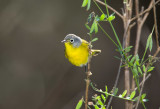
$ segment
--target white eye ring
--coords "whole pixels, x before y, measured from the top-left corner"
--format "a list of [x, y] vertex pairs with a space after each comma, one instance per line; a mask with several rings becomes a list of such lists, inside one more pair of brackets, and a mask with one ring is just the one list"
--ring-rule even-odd
[[70, 42], [73, 43], [74, 41], [74, 39], [70, 39]]

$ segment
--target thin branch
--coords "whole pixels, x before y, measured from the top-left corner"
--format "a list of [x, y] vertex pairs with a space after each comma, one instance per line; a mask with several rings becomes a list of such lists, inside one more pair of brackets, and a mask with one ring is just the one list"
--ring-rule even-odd
[[[138, 109], [139, 104], [141, 95], [142, 95], [143, 90], [145, 81], [146, 80], [146, 76], [147, 70], [150, 64], [150, 62], [148, 62], [143, 76], [142, 86], [140, 91], [139, 98], [136, 104], [136, 108], [134, 109]], [[154, 54], [151, 60], [151, 63], [153, 59], [154, 60], [156, 56], [157, 56], [160, 51], [160, 47], [159, 47]]]
[[[160, 1], [160, 0], [157, 0], [155, 3], [155, 4], [150, 7], [149, 7], [138, 15], [141, 16], [147, 12], [149, 12], [154, 6], [155, 5], [157, 5]], [[131, 21], [132, 21], [138, 18], [138, 16], [136, 16], [132, 18]]]
[[[156, 40], [157, 48], [159, 48], [158, 35], [157, 22], [156, 9], [155, 5], [154, 5], [153, 10], [154, 18], [154, 22], [155, 30]], [[155, 0], [151, 0], [154, 2], [152, 3], [155, 4]]]
[[[123, 16], [117, 11], [113, 8], [107, 4], [108, 9], [109, 9], [114, 12], [122, 19], [123, 19]], [[99, 0], [93, 0], [101, 4], [102, 5], [106, 6], [107, 5], [103, 2]]]
[[[137, 34], [136, 39], [135, 50], [134, 54], [136, 55], [138, 53], [139, 47], [140, 38], [142, 27], [145, 21], [149, 14], [149, 12], [145, 13], [144, 17], [143, 17], [141, 21], [138, 11], [136, 11], [136, 13], [137, 15], [135, 16], [138, 16], [137, 19], [138, 17], [137, 22]], [[149, 8], [152, 7], [152, 2], [151, 0], [149, 7]], [[137, 10], [139, 8], [135, 9]], [[136, 5], [139, 3], [135, 4]]]
[[[150, 11], [146, 12], [143, 18], [141, 24], [142, 22], [142, 26], [146, 20], [147, 16], [148, 18], [149, 12]], [[153, 6], [153, 2], [151, 0], [149, 7], [150, 8], [154, 7]]]
[[88, 65], [86, 73], [87, 76], [86, 81], [86, 86], [85, 99], [85, 109], [87, 109], [88, 105], [88, 97], [89, 87], [90, 81], [90, 77], [92, 74], [90, 69], [91, 67], [90, 62], [91, 64], [91, 46], [89, 46], [89, 54]]

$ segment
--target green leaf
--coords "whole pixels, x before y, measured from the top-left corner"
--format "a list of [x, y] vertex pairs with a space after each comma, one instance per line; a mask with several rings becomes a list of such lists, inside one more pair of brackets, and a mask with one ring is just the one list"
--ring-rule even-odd
[[130, 100], [131, 99], [135, 96], [136, 92], [134, 91], [133, 91], [130, 96]]
[[98, 40], [98, 38], [94, 38], [94, 40], [93, 38], [91, 42], [94, 42]]
[[123, 97], [127, 94], [127, 90], [126, 90], [122, 93], [122, 97]]
[[113, 93], [114, 97], [117, 93], [118, 91], [118, 88], [115, 88]]
[[98, 26], [96, 21], [95, 23], [95, 33], [99, 32], [98, 31]]
[[144, 94], [141, 95], [141, 99], [143, 100], [146, 96], [145, 92]]
[[93, 17], [95, 16], [95, 13], [93, 12], [91, 13], [90, 13], [87, 19], [87, 23], [91, 22]]
[[114, 15], [110, 15], [107, 19], [107, 21], [111, 22], [111, 21], [115, 19], [115, 16]]
[[152, 35], [154, 30], [154, 26], [152, 30], [152, 31], [148, 37], [146, 47], [147, 50], [149, 46], [149, 49], [151, 52], [153, 43], [152, 39]]
[[90, 30], [90, 34], [94, 32], [93, 31], [95, 30], [95, 22], [93, 22], [93, 23]]
[[94, 107], [95, 109], [99, 109], [100, 108], [96, 105], [94, 105]]
[[142, 68], [143, 66], [143, 72], [145, 72], [146, 68], [144, 64], [143, 64]]
[[148, 67], [150, 68], [146, 71], [148, 72], [152, 71], [155, 67]]
[[125, 67], [129, 65], [127, 64], [125, 64], [120, 67]]
[[132, 55], [128, 55], [130, 56], [127, 56], [126, 60], [131, 60], [129, 59], [133, 56]]
[[134, 64], [133, 63], [135, 60], [135, 56], [133, 56], [130, 62], [130, 63]]
[[106, 99], [104, 95], [102, 93], [101, 96], [104, 102], [106, 101]]
[[140, 63], [139, 65], [139, 60], [140, 59], [136, 60], [136, 63], [139, 67]]
[[134, 75], [133, 73], [134, 77], [136, 76], [137, 78], [138, 74], [137, 68], [133, 68], [133, 71]]
[[133, 99], [135, 101], [137, 101], [139, 97], [139, 96], [138, 96]]
[[115, 59], [121, 60], [121, 58], [120, 57], [114, 56], [114, 58], [117, 58]]
[[102, 101], [101, 100], [100, 98], [98, 101], [98, 102], [102, 107], [104, 105]]
[[137, 61], [138, 59], [139, 61], [139, 55], [138, 54], [135, 56]]
[[108, 90], [107, 86], [105, 86], [106, 92], [108, 92]]
[[128, 47], [123, 50], [134, 48], [132, 47], [134, 46], [128, 46]]
[[90, 29], [90, 28], [88, 24], [86, 22], [85, 26], [89, 31]]
[[101, 96], [98, 96], [94, 98], [97, 100], [102, 99], [99, 97]]
[[77, 103], [76, 109], [80, 109], [83, 103], [83, 98], [80, 99], [82, 100], [79, 100], [78, 105]]
[[136, 63], [134, 63], [133, 68], [133, 74], [134, 76], [138, 76], [137, 66]]
[[124, 49], [125, 52], [129, 52], [133, 46], [130, 46]]
[[105, 18], [106, 17], [104, 13], [100, 16], [100, 21], [103, 21]]
[[92, 0], [88, 0], [87, 10], [89, 10], [90, 9], [91, 1]]
[[140, 67], [138, 67], [138, 71], [141, 75], [142, 73], [142, 71]]
[[88, 2], [88, 0], [83, 0], [82, 7], [83, 7], [87, 6]]
[[103, 105], [102, 109], [106, 109]]
[[152, 37], [151, 37], [149, 45], [149, 49], [151, 53], [153, 42]]

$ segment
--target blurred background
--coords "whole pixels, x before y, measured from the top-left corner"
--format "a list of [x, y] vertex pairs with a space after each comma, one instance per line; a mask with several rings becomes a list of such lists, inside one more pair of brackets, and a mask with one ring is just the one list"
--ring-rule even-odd
[[[73, 33], [85, 39], [89, 39], [87, 34], [88, 30], [84, 26], [89, 13], [93, 11], [98, 12], [97, 8], [92, 4], [91, 10], [87, 12], [84, 8], [81, 8], [82, 0], [0, 0], [0, 109], [74, 109], [77, 103], [82, 96], [84, 96], [85, 86], [85, 77], [84, 68], [75, 67], [68, 62], [64, 55], [64, 46], [61, 42], [66, 35], [70, 33]], [[100, 30], [99, 33], [93, 36], [100, 39], [93, 44], [93, 48], [101, 49], [102, 52], [99, 56], [92, 58], [91, 69], [93, 74], [91, 77], [92, 82], [96, 84], [98, 88], [104, 89], [105, 84], [111, 90], [114, 84], [119, 64], [119, 61], [112, 56], [118, 56], [118, 54], [115, 50], [115, 46], [111, 42]], [[152, 72], [152, 76], [147, 81], [145, 85], [145, 91], [148, 95], [149, 102], [146, 102], [148, 109], [156, 109], [160, 106], [159, 101], [160, 93], [160, 89], [159, 85], [160, 81], [160, 67], [159, 69], [160, 61], [154, 65], [156, 65], [156, 69]], [[140, 45], [140, 54], [143, 53], [146, 39], [150, 32], [153, 26], [152, 13], [150, 16], [146, 25], [144, 25], [144, 30], [142, 33], [143, 40]], [[116, 16], [116, 18], [113, 22], [117, 32], [121, 39], [123, 35], [122, 21]], [[115, 99], [114, 97], [112, 104], [111, 103], [113, 109], [123, 109], [124, 107], [123, 100]], [[124, 75], [122, 70], [118, 85], [119, 93], [122, 93], [124, 89]], [[123, 6], [121, 1], [113, 1], [108, 1], [111, 6], [120, 11]], [[114, 36], [111, 29], [107, 23], [102, 25], [111, 36]], [[135, 41], [135, 30], [132, 31], [131, 45], [134, 45]], [[96, 93], [90, 87], [90, 97]], [[142, 5], [147, 6], [148, 4], [146, 1], [142, 0]], [[159, 11], [157, 8], [158, 18], [159, 18]], [[158, 8], [160, 8], [159, 4]]]

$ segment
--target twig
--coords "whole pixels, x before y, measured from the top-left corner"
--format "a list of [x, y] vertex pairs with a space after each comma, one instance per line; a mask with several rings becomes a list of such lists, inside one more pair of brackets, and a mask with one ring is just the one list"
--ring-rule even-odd
[[88, 97], [89, 87], [90, 81], [90, 77], [92, 74], [90, 68], [92, 67], [90, 66], [91, 60], [91, 47], [89, 45], [89, 54], [88, 65], [86, 75], [87, 75], [86, 82], [86, 86], [85, 99], [85, 109], [87, 109], [88, 105]]
[[[107, 4], [108, 9], [109, 9], [114, 12], [122, 19], [123, 19], [123, 16], [117, 11], [113, 8]], [[102, 5], [106, 6], [107, 5], [103, 2], [99, 0], [93, 0], [101, 4]]]
[[[157, 48], [159, 48], [158, 36], [157, 23], [156, 10], [156, 9], [155, 5], [154, 5], [153, 10], [154, 18], [154, 22], [155, 30], [156, 40]], [[152, 3], [155, 4], [155, 1], [156, 0], [151, 0], [154, 2]]]
[[[145, 80], [145, 81], [148, 80], [148, 79], [151, 75], [152, 74], [148, 74]], [[141, 86], [143, 82], [143, 81], [142, 79], [142, 82], [138, 85]], [[137, 90], [139, 88], [137, 87], [133, 90]]]
[[[150, 62], [148, 62], [143, 76], [142, 86], [140, 92], [138, 101], [137, 101], [135, 109], [138, 109], [139, 104], [141, 95], [142, 95], [142, 93], [144, 86], [144, 82], [145, 84], [147, 70], [150, 64]], [[151, 60], [151, 63], [152, 61], [158, 54], [160, 50], [160, 47], [159, 47], [154, 54]]]
[[[157, 5], [160, 1], [160, 0], [157, 0], [155, 3], [155, 4], [150, 7], [149, 7], [138, 15], [141, 16], [147, 12], [149, 12], [154, 6], [155, 5]], [[136, 16], [132, 18], [131, 21], [132, 21], [138, 18], [138, 16]]]
[[[149, 12], [145, 13], [144, 17], [141, 19], [138, 13], [138, 11], [136, 11], [137, 16], [138, 16], [137, 19], [138, 17], [137, 22], [137, 34], [136, 39], [135, 50], [134, 54], [136, 55], [138, 53], [139, 47], [140, 38], [142, 27], [145, 21], [149, 14]], [[152, 7], [152, 2], [151, 0], [149, 7], [149, 8]], [[137, 10], [139, 8], [135, 9]], [[135, 4], [136, 5], [139, 3]]]

